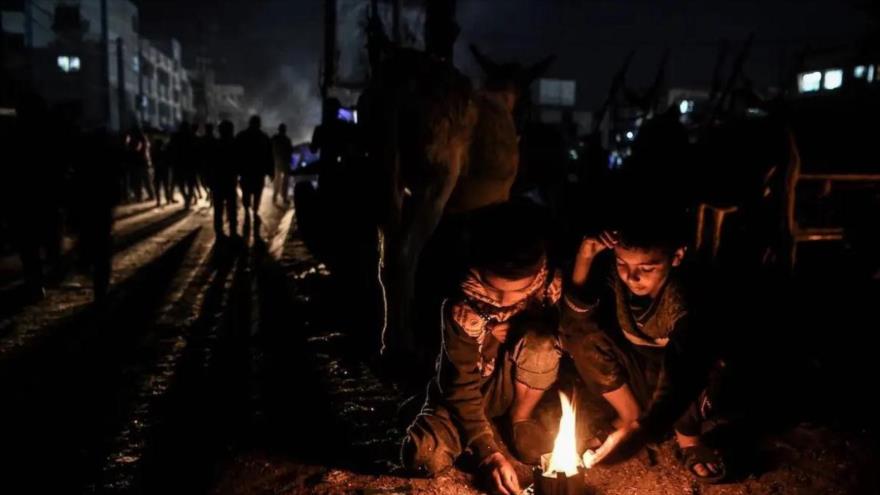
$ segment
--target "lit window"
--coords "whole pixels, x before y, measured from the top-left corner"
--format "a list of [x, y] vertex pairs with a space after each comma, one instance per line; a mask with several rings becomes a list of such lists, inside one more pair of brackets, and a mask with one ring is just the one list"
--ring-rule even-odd
[[865, 77], [866, 73], [866, 66], [862, 65], [861, 65], [854, 67], [854, 71], [853, 73], [855, 78], [861, 79]]
[[843, 71], [840, 69], [831, 69], [825, 71], [823, 85], [824, 89], [829, 90], [834, 90], [842, 86], [843, 78]]
[[798, 86], [801, 93], [818, 91], [821, 86], [822, 73], [817, 71], [800, 74], [798, 77]]
[[694, 108], [694, 100], [682, 100], [679, 104], [679, 110], [681, 114], [684, 114], [692, 112]]
[[66, 73], [79, 71], [81, 66], [79, 57], [71, 56], [57, 56], [57, 65], [61, 71]]
[[132, 67], [134, 72], [139, 72], [140, 70], [140, 59], [138, 55], [134, 55], [132, 59]]
[[871, 65], [872, 66], [868, 66], [867, 80], [869, 83], [874, 81], [875, 75], [875, 66]]

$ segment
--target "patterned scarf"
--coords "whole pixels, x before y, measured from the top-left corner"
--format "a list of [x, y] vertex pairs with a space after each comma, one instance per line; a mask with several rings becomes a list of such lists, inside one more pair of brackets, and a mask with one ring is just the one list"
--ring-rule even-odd
[[461, 284], [460, 288], [465, 299], [452, 307], [452, 317], [466, 333], [477, 341], [481, 358], [477, 366], [484, 378], [490, 376], [494, 369], [499, 346], [506, 341], [507, 329], [502, 330], [498, 324], [503, 323], [531, 306], [539, 306], [555, 305], [560, 298], [562, 290], [562, 276], [557, 270], [551, 275], [544, 259], [539, 271], [524, 292], [524, 297], [515, 303], [504, 306], [494, 297], [492, 292], [476, 270], [472, 270]]
[[553, 305], [559, 300], [562, 290], [562, 281], [561, 274], [556, 270], [551, 276], [545, 260], [530, 285], [524, 290], [525, 296], [514, 304], [504, 306], [494, 297], [491, 291], [476, 270], [472, 270], [461, 284], [460, 288], [465, 297], [465, 304], [456, 305], [454, 318], [470, 337], [476, 338], [481, 344], [492, 324], [505, 322], [531, 305], [535, 304], [546, 305]]

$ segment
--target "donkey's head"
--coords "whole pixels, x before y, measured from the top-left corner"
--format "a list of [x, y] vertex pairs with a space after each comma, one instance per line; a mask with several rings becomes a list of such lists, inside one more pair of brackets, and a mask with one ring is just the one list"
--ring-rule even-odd
[[511, 111], [522, 96], [528, 93], [529, 87], [533, 81], [543, 75], [555, 59], [555, 56], [550, 56], [531, 66], [525, 67], [518, 63], [513, 62], [500, 64], [493, 61], [487, 57], [475, 46], [471, 44], [470, 48], [477, 62], [484, 73], [485, 77], [483, 88], [487, 91], [500, 94]]

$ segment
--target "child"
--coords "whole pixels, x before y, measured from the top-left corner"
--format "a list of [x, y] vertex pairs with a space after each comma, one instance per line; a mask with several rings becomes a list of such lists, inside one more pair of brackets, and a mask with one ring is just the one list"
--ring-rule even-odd
[[403, 465], [419, 475], [434, 476], [448, 468], [465, 450], [472, 454], [498, 492], [516, 494], [521, 492], [515, 471], [501, 449], [490, 420], [505, 417], [504, 429], [510, 433], [514, 453], [525, 463], [537, 463], [541, 455], [552, 450], [550, 435], [530, 416], [542, 395], [556, 380], [560, 355], [557, 344], [558, 311], [555, 306], [561, 294], [561, 276], [548, 268], [544, 246], [533, 209], [523, 205], [506, 204], [492, 207], [481, 213], [482, 220], [472, 236], [476, 254], [471, 260], [469, 273], [461, 283], [457, 294], [442, 304], [442, 344], [435, 377], [429, 384], [426, 404], [408, 430], [401, 452]]
[[685, 465], [698, 480], [713, 482], [720, 481], [725, 475], [724, 463], [719, 455], [700, 442], [701, 424], [713, 403], [705, 390], [714, 358], [704, 318], [705, 305], [696, 304], [680, 268], [686, 252], [679, 229], [643, 211], [641, 217], [630, 222], [620, 230], [584, 239], [577, 255], [562, 311], [561, 338], [564, 349], [572, 356], [576, 368], [590, 391], [601, 396], [613, 407], [616, 418], [611, 424], [616, 428], [596, 452], [593, 462], [599, 462], [635, 432], [654, 436], [674, 424], [675, 435]]

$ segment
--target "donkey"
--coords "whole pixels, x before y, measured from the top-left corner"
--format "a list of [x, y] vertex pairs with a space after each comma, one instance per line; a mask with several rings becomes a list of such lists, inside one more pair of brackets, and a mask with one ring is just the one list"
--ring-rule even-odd
[[465, 212], [508, 200], [519, 162], [518, 139], [513, 114], [517, 102], [531, 84], [552, 62], [551, 57], [527, 69], [515, 64], [496, 64], [472, 46], [472, 51], [486, 75], [484, 89], [475, 90], [468, 79], [448, 63], [425, 53], [407, 49], [396, 49], [379, 65], [361, 99], [360, 107], [366, 129], [366, 140], [370, 159], [382, 180], [379, 195], [384, 205], [379, 223], [380, 249], [380, 278], [386, 307], [382, 333], [382, 350], [414, 351], [413, 316], [415, 273], [421, 252], [445, 212]]

